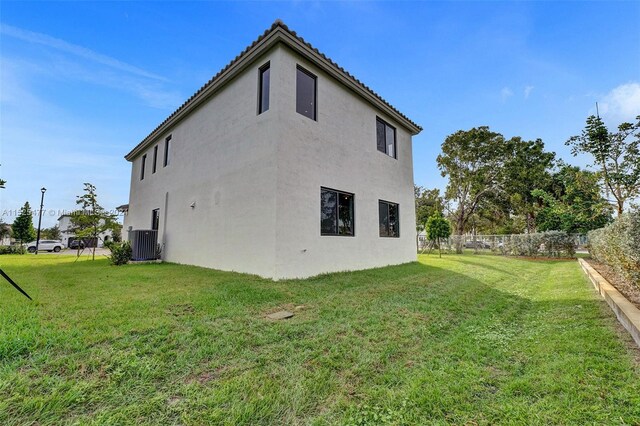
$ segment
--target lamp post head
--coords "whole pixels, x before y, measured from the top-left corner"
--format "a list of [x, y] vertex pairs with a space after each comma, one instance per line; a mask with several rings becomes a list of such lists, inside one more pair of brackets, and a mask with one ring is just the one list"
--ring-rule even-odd
[[41, 190], [41, 191], [43, 195], [46, 191], [46, 188], [42, 187]]

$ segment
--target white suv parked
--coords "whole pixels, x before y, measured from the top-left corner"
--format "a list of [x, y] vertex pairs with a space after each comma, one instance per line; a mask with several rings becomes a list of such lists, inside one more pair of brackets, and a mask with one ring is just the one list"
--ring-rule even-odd
[[[38, 251], [48, 251], [59, 252], [66, 247], [64, 245], [60, 240], [40, 240], [38, 246]], [[32, 241], [34, 242], [27, 243], [27, 250], [31, 253], [35, 253], [36, 249], [36, 241]]]

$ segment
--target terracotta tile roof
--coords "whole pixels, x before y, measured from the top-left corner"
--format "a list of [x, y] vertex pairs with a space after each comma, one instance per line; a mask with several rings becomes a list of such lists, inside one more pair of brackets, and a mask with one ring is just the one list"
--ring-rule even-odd
[[167, 118], [161, 123], [134, 148], [124, 157], [130, 160], [133, 154], [152, 140], [159, 136], [157, 133], [175, 117], [188, 107], [195, 99], [215, 83], [218, 79], [221, 76], [242, 59], [254, 48], [262, 42], [269, 36], [276, 31], [280, 29], [291, 36], [321, 57], [337, 70], [361, 88], [368, 92], [415, 128], [419, 133], [423, 128], [415, 123], [385, 100], [378, 94], [328, 57], [317, 49], [291, 29], [279, 19], [276, 19], [269, 29], [265, 30], [261, 35], [207, 82], [202, 86]]

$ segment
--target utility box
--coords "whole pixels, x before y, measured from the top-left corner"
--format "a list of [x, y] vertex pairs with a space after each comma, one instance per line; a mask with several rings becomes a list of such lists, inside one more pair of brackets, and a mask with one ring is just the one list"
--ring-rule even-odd
[[152, 260], [156, 260], [158, 256], [157, 238], [158, 230], [131, 230], [129, 233], [129, 240], [132, 250], [132, 260], [137, 261]]

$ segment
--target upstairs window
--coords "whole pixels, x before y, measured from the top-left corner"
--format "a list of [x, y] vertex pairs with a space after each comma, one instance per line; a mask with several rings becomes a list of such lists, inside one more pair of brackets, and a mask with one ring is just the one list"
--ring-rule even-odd
[[354, 236], [354, 194], [334, 190], [326, 188], [321, 188], [321, 235], [334, 236]]
[[377, 149], [381, 152], [385, 153], [391, 157], [396, 158], [396, 130], [395, 128], [379, 118], [376, 119], [377, 143]]
[[156, 173], [157, 167], [158, 146], [157, 144], [154, 148], [153, 155], [152, 172], [153, 174]]
[[142, 156], [141, 163], [141, 169], [140, 180], [143, 180], [145, 176], [146, 160], [147, 156], [146, 154]]
[[399, 237], [399, 205], [395, 203], [379, 200], [379, 233], [380, 237]]
[[259, 88], [258, 111], [258, 115], [268, 110], [269, 108], [270, 82], [270, 64], [268, 63], [259, 68]]
[[296, 111], [301, 114], [313, 120], [316, 120], [316, 108], [317, 86], [317, 80], [316, 76], [300, 67], [297, 67], [296, 92]]
[[165, 140], [164, 152], [163, 167], [165, 167], [169, 165], [169, 161], [170, 157], [169, 156], [170, 142], [173, 136], [169, 135]]

